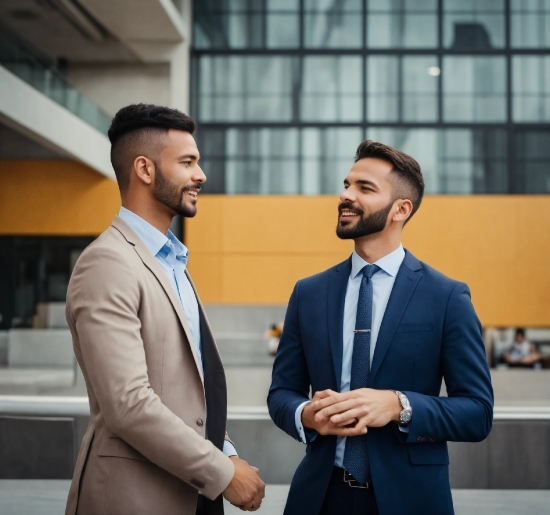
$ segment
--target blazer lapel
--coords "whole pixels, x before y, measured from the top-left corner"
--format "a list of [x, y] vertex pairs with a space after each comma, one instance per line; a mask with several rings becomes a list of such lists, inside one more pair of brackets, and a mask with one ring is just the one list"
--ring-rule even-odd
[[407, 307], [413, 293], [418, 283], [422, 277], [421, 270], [421, 263], [413, 255], [406, 251], [405, 257], [396, 277], [384, 315], [377, 340], [371, 368], [369, 382], [371, 383], [377, 373], [390, 345], [398, 325]]
[[175, 291], [166, 274], [156, 259], [141, 240], [123, 220], [117, 216], [113, 221], [112, 226], [119, 231], [130, 244], [134, 246], [134, 249], [144, 264], [153, 274], [161, 285], [169, 299], [179, 319], [189, 343], [190, 348], [193, 355], [199, 376], [204, 387], [204, 379], [202, 376], [200, 363], [198, 358], [190, 329], [183, 309]]
[[351, 258], [336, 266], [331, 275], [329, 281], [328, 290], [327, 315], [328, 323], [330, 344], [336, 382], [336, 391], [340, 390], [343, 354], [343, 324], [345, 297], [348, 281], [351, 271]]

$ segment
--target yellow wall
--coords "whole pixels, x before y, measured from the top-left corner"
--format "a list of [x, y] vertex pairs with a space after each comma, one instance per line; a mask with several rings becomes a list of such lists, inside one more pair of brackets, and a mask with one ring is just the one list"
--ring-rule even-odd
[[[474, 304], [484, 325], [507, 326], [550, 326], [550, 196], [428, 196], [413, 220], [404, 229], [404, 245], [418, 257], [451, 277], [467, 282], [471, 287]], [[186, 243], [191, 252], [189, 267], [204, 303], [285, 304], [297, 279], [321, 271], [346, 258], [352, 250], [352, 242], [339, 240], [335, 235], [337, 197], [267, 196], [202, 196], [199, 201], [199, 213], [194, 219], [186, 221]]]
[[109, 225], [120, 206], [120, 199], [117, 184], [80, 163], [66, 160], [0, 160], [0, 235], [98, 235]]
[[[404, 245], [418, 257], [450, 276], [468, 283], [471, 287], [474, 304], [484, 324], [499, 326], [550, 326], [550, 196], [427, 196], [418, 212], [404, 231]], [[199, 201], [199, 214], [186, 222], [186, 243], [191, 252], [189, 267], [204, 303], [285, 304], [296, 280], [325, 269], [346, 258], [352, 250], [352, 242], [339, 240], [335, 235], [337, 197], [271, 196], [202, 196]], [[116, 183], [73, 161], [18, 161], [2, 160], [0, 164], [0, 235], [99, 235], [108, 225], [121, 205]]]

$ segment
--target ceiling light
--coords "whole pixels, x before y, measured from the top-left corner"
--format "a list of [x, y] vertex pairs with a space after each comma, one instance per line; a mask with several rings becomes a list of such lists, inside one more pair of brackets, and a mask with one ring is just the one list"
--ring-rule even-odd
[[439, 76], [441, 73], [441, 72], [440, 68], [436, 66], [433, 66], [428, 68], [428, 74], [435, 77]]

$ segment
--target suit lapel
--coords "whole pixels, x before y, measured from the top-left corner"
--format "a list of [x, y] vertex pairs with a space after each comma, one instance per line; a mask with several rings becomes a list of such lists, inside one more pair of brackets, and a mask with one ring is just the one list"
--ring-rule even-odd
[[336, 266], [331, 275], [329, 280], [328, 291], [327, 314], [330, 344], [336, 382], [336, 391], [340, 390], [343, 354], [343, 324], [345, 297], [348, 281], [351, 271], [351, 258]]
[[202, 377], [200, 364], [193, 341], [192, 334], [188, 325], [187, 319], [176, 293], [166, 274], [156, 259], [141, 240], [123, 220], [117, 216], [113, 221], [112, 226], [119, 231], [130, 244], [134, 246], [134, 249], [144, 264], [153, 274], [161, 285], [172, 304], [181, 324], [188, 341], [197, 369], [199, 375], [204, 387], [204, 378]]
[[406, 251], [405, 257], [399, 270], [384, 314], [376, 344], [369, 380], [371, 383], [379, 369], [382, 362], [388, 350], [398, 325], [407, 307], [413, 293], [422, 276], [420, 263], [413, 255]]

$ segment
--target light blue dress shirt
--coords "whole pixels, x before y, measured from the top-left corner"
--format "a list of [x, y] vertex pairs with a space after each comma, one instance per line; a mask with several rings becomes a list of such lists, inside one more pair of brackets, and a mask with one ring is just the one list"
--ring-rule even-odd
[[[186, 273], [186, 267], [189, 255], [189, 251], [176, 237], [171, 231], [164, 235], [145, 220], [128, 209], [121, 207], [119, 217], [130, 226], [158, 262], [167, 276], [179, 299], [188, 323], [192, 339], [191, 343], [194, 347], [197, 354], [201, 375], [204, 379], [200, 326], [200, 319], [198, 302], [192, 286]], [[235, 447], [225, 440], [223, 451], [228, 456], [237, 455]]]
[[[401, 245], [396, 250], [378, 260], [374, 263], [381, 268], [372, 276], [373, 292], [373, 317], [371, 331], [370, 354], [370, 362], [372, 362], [381, 325], [388, 302], [397, 274], [405, 256], [405, 251]], [[351, 372], [351, 366], [353, 350], [354, 334], [359, 293], [362, 277], [361, 271], [365, 265], [369, 264], [354, 251], [352, 255], [352, 266], [345, 297], [343, 325], [343, 354], [340, 392], [350, 392]], [[343, 468], [343, 462], [346, 437], [338, 437], [335, 458], [335, 465]], [[310, 401], [306, 401], [297, 408], [295, 418], [296, 426], [303, 442], [306, 443], [306, 436], [301, 421], [301, 416], [304, 406]], [[407, 428], [399, 428], [407, 433]]]

